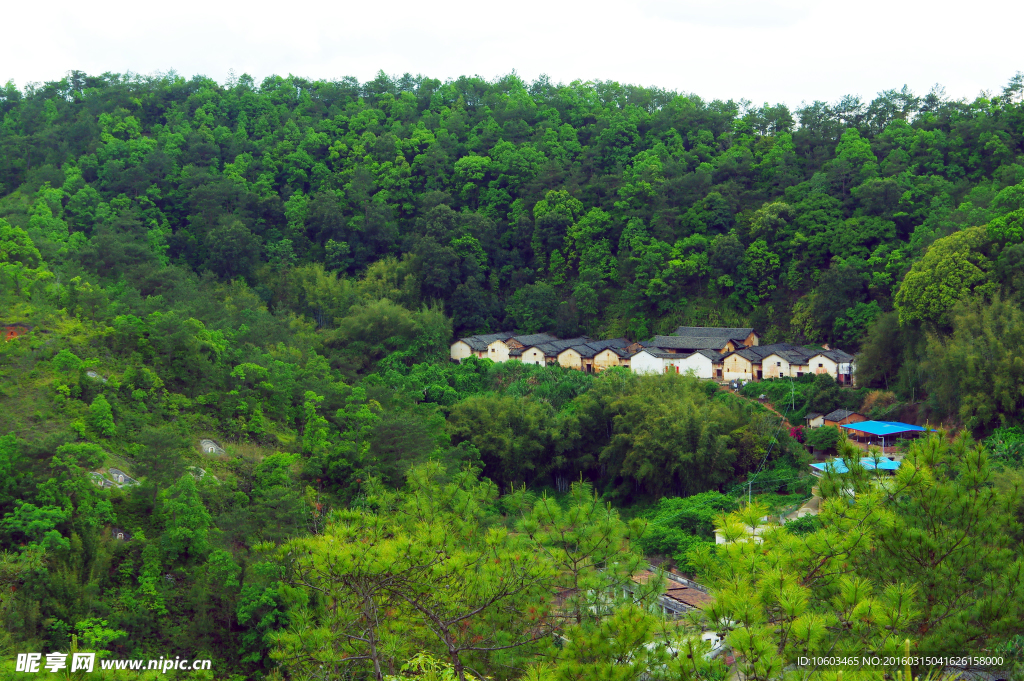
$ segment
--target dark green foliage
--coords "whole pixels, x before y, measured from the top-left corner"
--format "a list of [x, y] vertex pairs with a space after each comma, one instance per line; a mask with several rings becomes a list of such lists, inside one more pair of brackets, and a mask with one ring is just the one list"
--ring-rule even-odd
[[822, 526], [822, 522], [817, 515], [807, 514], [795, 519], [788, 521], [784, 526], [787, 531], [798, 536], [804, 536], [819, 530]]
[[805, 440], [807, 444], [818, 450], [828, 453], [834, 453], [840, 438], [839, 429], [833, 426], [822, 426], [815, 428], [809, 429], [805, 431]]
[[733, 498], [714, 491], [697, 494], [689, 497], [664, 498], [654, 507], [645, 513], [648, 528], [641, 541], [642, 548], [650, 554], [672, 557], [681, 568], [688, 570], [692, 569], [685, 555], [702, 543], [714, 543], [714, 522], [719, 515], [737, 510], [738, 502]]
[[798, 378], [768, 379], [763, 381], [746, 383], [741, 390], [742, 394], [753, 399], [763, 394], [772, 405], [794, 425], [800, 425], [808, 413], [826, 414], [838, 408], [842, 408], [856, 411], [862, 403], [867, 392], [865, 389], [852, 389], [839, 386], [829, 374], [812, 374], [808, 373]]

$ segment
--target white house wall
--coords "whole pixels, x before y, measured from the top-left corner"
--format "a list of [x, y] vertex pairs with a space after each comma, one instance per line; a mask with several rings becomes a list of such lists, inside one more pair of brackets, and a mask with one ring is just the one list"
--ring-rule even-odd
[[698, 378], [705, 379], [709, 379], [713, 378], [713, 368], [711, 359], [699, 353], [694, 354], [682, 359], [673, 361], [679, 368], [679, 373], [686, 373], [692, 370]]
[[450, 356], [452, 360], [459, 361], [472, 355], [472, 349], [468, 344], [461, 340], [451, 345]]
[[524, 350], [520, 358], [524, 364], [534, 364], [542, 366], [546, 364], [544, 352], [535, 348], [529, 348]]
[[741, 380], [750, 380], [755, 377], [751, 374], [751, 363], [742, 357], [737, 355], [732, 355], [725, 358], [723, 362], [723, 378], [727, 381], [740, 379]]
[[665, 361], [664, 359], [652, 356], [645, 352], [640, 352], [632, 357], [630, 368], [633, 373], [640, 374], [657, 374], [664, 373]]
[[809, 372], [816, 374], [822, 374], [826, 373], [837, 379], [837, 363], [823, 355], [816, 355], [809, 360]]
[[496, 362], [506, 362], [509, 358], [509, 348], [503, 341], [497, 340], [488, 345], [486, 356]]

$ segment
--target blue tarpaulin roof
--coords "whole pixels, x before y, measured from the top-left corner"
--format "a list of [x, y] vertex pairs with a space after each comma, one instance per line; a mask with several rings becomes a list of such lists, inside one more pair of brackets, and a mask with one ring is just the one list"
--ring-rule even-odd
[[841, 427], [878, 436], [887, 436], [907, 432], [917, 432], [926, 431], [927, 429], [920, 426], [898, 422], [876, 421], [865, 421], [856, 423], [841, 426]]
[[[862, 457], [860, 461], [861, 465], [868, 470], [897, 470], [900, 466], [900, 462], [883, 457], [878, 458], [876, 464], [876, 459], [872, 457]], [[811, 464], [811, 467], [823, 472], [827, 470], [836, 473], [845, 473], [849, 470], [845, 462], [841, 458], [826, 462]]]

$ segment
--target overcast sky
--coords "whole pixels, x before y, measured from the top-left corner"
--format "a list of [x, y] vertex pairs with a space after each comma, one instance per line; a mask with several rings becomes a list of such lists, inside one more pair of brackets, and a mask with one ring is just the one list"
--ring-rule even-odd
[[1019, 35], [1024, 3], [1001, 0], [975, 0], [969, 3], [875, 0], [847, 3], [816, 0], [525, 0], [489, 3], [467, 0], [349, 2], [185, 0], [167, 4], [122, 0], [52, 1], [41, 7], [23, 2], [4, 7], [6, 29], [0, 45], [0, 81], [13, 79], [17, 85], [59, 79], [69, 70], [151, 73], [173, 69], [183, 75], [203, 74], [224, 83], [230, 70], [260, 79], [274, 73], [329, 79], [352, 75], [365, 82], [381, 70], [396, 76], [406, 72], [444, 79], [466, 74], [492, 78], [514, 71], [528, 81], [545, 72], [553, 81], [610, 80], [692, 92], [708, 99], [729, 98], [794, 105], [819, 99], [834, 101], [848, 92], [870, 100], [879, 90], [908, 86], [921, 95], [940, 82], [951, 97], [973, 97], [983, 90], [999, 92], [1013, 74], [1024, 69], [1024, 44]]

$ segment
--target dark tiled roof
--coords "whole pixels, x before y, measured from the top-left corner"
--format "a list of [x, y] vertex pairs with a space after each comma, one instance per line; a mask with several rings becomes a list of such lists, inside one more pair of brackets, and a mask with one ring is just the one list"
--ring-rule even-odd
[[536, 334], [511, 336], [512, 338], [525, 346], [531, 346], [554, 341], [558, 341], [558, 337], [545, 333], [538, 333]]
[[753, 332], [753, 328], [725, 327], [689, 327], [681, 326], [676, 328], [673, 334], [678, 336], [711, 337], [727, 340], [732, 339], [738, 339], [745, 340], [749, 334]]
[[805, 363], [812, 357], [816, 355], [823, 355], [828, 356], [836, 361], [834, 357], [850, 357], [841, 361], [848, 362], [853, 357], [840, 350], [814, 350], [805, 348], [788, 343], [777, 343], [773, 344], [741, 348], [729, 354], [738, 354], [743, 357], [754, 362], [759, 362], [773, 353], [784, 358], [791, 363]]
[[843, 409], [837, 409], [824, 416], [825, 420], [837, 422], [854, 415], [858, 415], [856, 412]]
[[718, 350], [725, 346], [729, 339], [725, 338], [712, 337], [679, 336], [674, 335], [670, 336], [656, 336], [650, 340], [642, 343], [646, 347], [651, 347], [686, 350], [713, 349]]
[[599, 341], [588, 341], [586, 344], [600, 351], [609, 348], [624, 348], [631, 344], [626, 338], [616, 338], [612, 339]]
[[853, 356], [839, 349], [833, 349], [829, 350], [823, 350], [812, 353], [814, 355], [822, 355], [838, 363], [848, 363], [852, 361]]
[[546, 342], [557, 341], [557, 337], [547, 333], [543, 333], [524, 335], [520, 335], [515, 331], [508, 331], [491, 334], [479, 334], [472, 336], [458, 339], [464, 342], [476, 351], [482, 351], [486, 349], [488, 345], [498, 340], [505, 341], [513, 338], [525, 346], [531, 346]]
[[634, 354], [640, 354], [640, 352], [646, 353], [658, 358], [681, 358], [685, 356], [677, 353], [664, 352], [652, 347], [650, 348], [645, 348], [637, 353]]
[[572, 349], [585, 358], [592, 358], [604, 350], [609, 349], [615, 352], [618, 356], [623, 356], [623, 353], [618, 351], [625, 349], [630, 343], [625, 338], [618, 338], [609, 340], [597, 341], [588, 340], [583, 343], [573, 343], [568, 349]]
[[491, 334], [480, 334], [468, 337], [458, 339], [466, 343], [475, 351], [482, 351], [486, 349], [489, 344], [497, 340], [507, 340], [515, 335], [516, 331], [510, 331]]
[[583, 358], [592, 358], [600, 351], [589, 344], [578, 344], [565, 349], [570, 349], [575, 351]]
[[760, 362], [765, 355], [754, 352], [753, 348], [742, 348], [731, 353], [728, 353], [724, 356], [730, 356], [737, 355], [755, 363]]
[[692, 354], [699, 354], [710, 359], [714, 362], [721, 362], [725, 355], [715, 350], [707, 349], [701, 349]]
[[809, 420], [817, 418], [822, 416], [822, 414], [815, 412], [810, 412], [805, 415], [805, 420]]
[[[579, 337], [571, 339], [559, 340], [557, 339], [545, 342], [539, 342], [531, 345], [544, 352], [545, 356], [556, 356], [566, 349], [578, 345], [584, 344], [591, 339], [585, 337]], [[528, 345], [524, 343], [524, 346]]]

